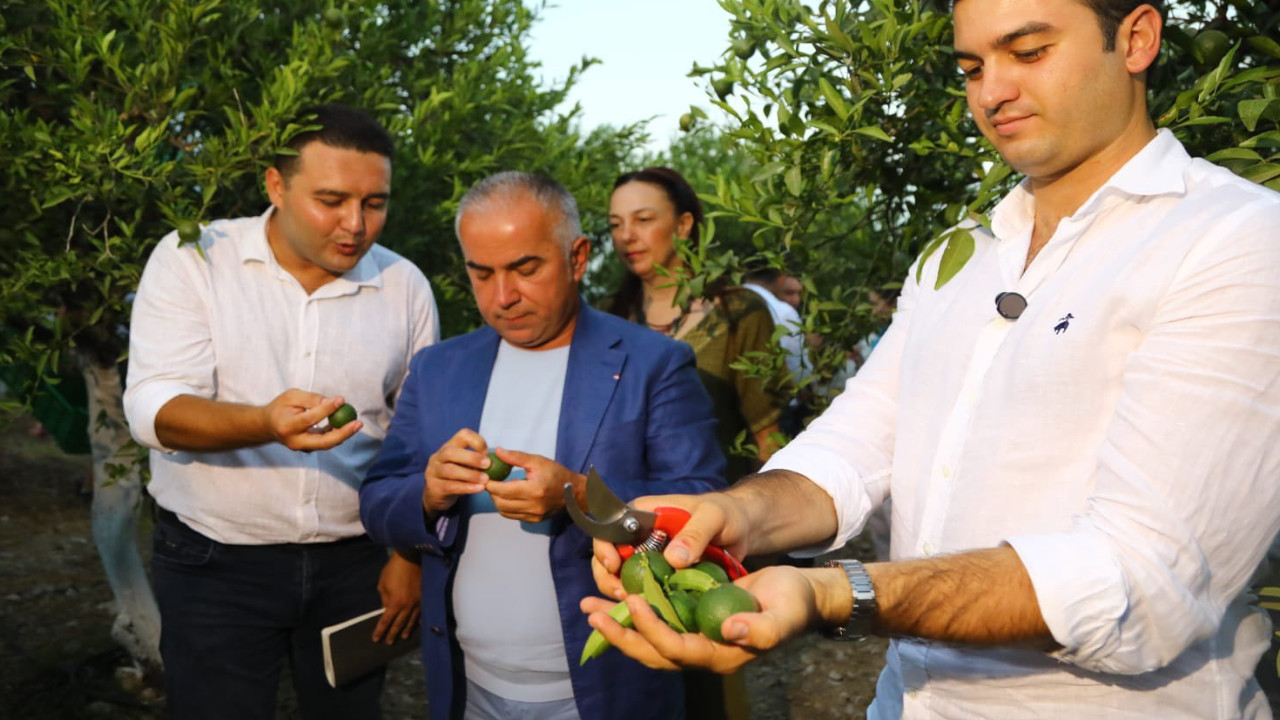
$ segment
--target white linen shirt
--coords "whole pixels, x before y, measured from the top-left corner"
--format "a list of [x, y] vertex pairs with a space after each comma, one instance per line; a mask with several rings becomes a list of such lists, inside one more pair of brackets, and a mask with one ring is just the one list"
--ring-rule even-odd
[[[352, 270], [309, 294], [276, 260], [264, 232], [271, 208], [262, 216], [216, 221], [204, 228], [199, 245], [178, 245], [176, 232], [164, 237], [148, 260], [133, 304], [125, 410], [134, 438], [152, 450], [149, 491], [160, 505], [209, 538], [232, 545], [324, 542], [364, 534], [358, 512], [358, 489], [387, 432], [396, 399], [413, 353], [439, 339], [436, 307], [428, 280], [414, 264], [375, 244]], [[155, 415], [168, 402], [183, 393], [223, 402], [264, 405], [291, 387], [329, 396], [340, 395], [355, 408], [365, 427], [351, 439], [330, 450], [304, 453], [273, 443], [224, 452], [174, 452], [162, 446], [155, 433]]]
[[[867, 363], [825, 414], [765, 466], [802, 473], [831, 494], [840, 516], [836, 548], [859, 532], [872, 509], [892, 495], [892, 557], [896, 560], [1010, 544], [1030, 574], [1044, 619], [1061, 649], [1055, 653], [967, 647], [916, 640], [894, 640], [873, 708], [872, 718], [1250, 718], [1271, 716], [1251, 676], [1271, 636], [1266, 615], [1248, 606], [1241, 594], [1280, 522], [1280, 196], [1188, 154], [1171, 134], [1164, 130], [1060, 226], [1024, 273], [1035, 199], [1020, 185], [994, 209], [991, 232], [975, 227], [976, 251], [961, 272], [940, 289], [934, 289], [940, 252], [926, 260], [920, 281], [909, 274], [893, 323]], [[1015, 290], [1029, 300], [1024, 314], [1012, 322], [995, 314], [994, 297]]]

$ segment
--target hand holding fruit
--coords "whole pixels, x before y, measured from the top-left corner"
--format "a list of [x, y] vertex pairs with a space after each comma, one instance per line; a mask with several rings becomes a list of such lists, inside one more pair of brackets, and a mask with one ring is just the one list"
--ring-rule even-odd
[[428, 513], [441, 513], [453, 506], [459, 496], [475, 494], [484, 491], [491, 478], [484, 469], [492, 467], [486, 442], [477, 432], [465, 428], [460, 430], [434, 453], [430, 456], [424, 475], [423, 507]]
[[313, 432], [312, 428], [324, 421], [345, 404], [341, 397], [328, 397], [296, 389], [288, 389], [262, 408], [262, 422], [268, 435], [293, 450], [324, 450], [337, 446], [363, 429], [363, 423], [357, 419], [324, 432]]
[[567, 483], [573, 483], [580, 499], [584, 501], [585, 476], [577, 474], [551, 459], [538, 455], [511, 450], [501, 449], [501, 460], [525, 469], [525, 477], [520, 481], [490, 482], [488, 488], [496, 508], [504, 517], [525, 522], [540, 522], [561, 511], [564, 506], [563, 486]]
[[[745, 557], [748, 553], [745, 511], [736, 499], [724, 493], [710, 493], [702, 495], [674, 495], [641, 497], [629, 503], [637, 509], [651, 511], [659, 507], [674, 507], [687, 509], [692, 515], [684, 527], [669, 543], [664, 551], [664, 557], [674, 569], [688, 568], [701, 560], [708, 545], [713, 544], [720, 546], [737, 558]], [[626, 595], [617, 575], [622, 565], [622, 559], [613, 543], [596, 539], [593, 544], [593, 576], [601, 593], [608, 597], [621, 599]]]
[[[705, 611], [700, 598], [695, 615], [699, 630], [712, 635], [720, 633], [725, 642], [717, 642], [702, 634], [678, 632], [654, 611], [645, 594], [628, 596], [624, 603], [613, 605], [603, 598], [589, 597], [581, 601], [581, 609], [589, 615], [589, 622], [609, 644], [649, 667], [663, 669], [698, 667], [725, 674], [733, 672], [760, 654], [803, 632], [818, 622], [816, 586], [817, 571], [778, 566], [770, 567], [741, 579], [732, 585], [722, 583], [707, 592], [725, 593], [740, 596], [726, 599]], [[742, 593], [754, 598], [761, 608], [758, 612], [738, 611]], [[666, 584], [678, 591], [687, 584], [689, 576], [677, 578], [684, 570], [671, 575]]]

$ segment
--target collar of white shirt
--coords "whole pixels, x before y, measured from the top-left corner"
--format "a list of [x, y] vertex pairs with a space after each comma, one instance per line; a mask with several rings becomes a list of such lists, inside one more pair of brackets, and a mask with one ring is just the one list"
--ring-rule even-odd
[[[366, 252], [352, 269], [334, 280], [317, 289], [315, 293], [317, 297], [353, 294], [362, 286], [381, 288], [383, 284], [383, 275], [371, 253]], [[242, 248], [242, 263], [261, 262], [266, 264], [278, 273], [288, 276], [288, 272], [279, 264], [269, 245], [266, 229], [268, 220], [275, 211], [274, 206], [270, 206], [259, 218], [259, 223], [253, 232], [247, 233]]]
[[[1131, 197], [1149, 197], [1163, 195], [1181, 195], [1186, 193], [1185, 171], [1192, 161], [1190, 156], [1169, 130], [1161, 129], [1151, 141], [1095, 192], [1071, 217], [1079, 218], [1099, 210], [1105, 199], [1112, 196]], [[1029, 187], [1029, 180], [1024, 180], [995, 206], [991, 213], [993, 233], [997, 239], [1019, 237], [1034, 220], [1035, 204], [1034, 196]]]

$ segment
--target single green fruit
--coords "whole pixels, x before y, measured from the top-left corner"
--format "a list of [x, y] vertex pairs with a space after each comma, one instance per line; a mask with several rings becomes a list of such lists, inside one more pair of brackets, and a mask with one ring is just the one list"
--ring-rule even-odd
[[746, 590], [736, 585], [726, 584], [707, 591], [699, 600], [696, 612], [696, 622], [701, 634], [717, 642], [724, 642], [721, 628], [724, 621], [729, 617], [737, 613], [748, 612], [758, 612], [760, 608], [754, 597]]
[[691, 594], [681, 590], [675, 590], [668, 593], [668, 598], [681, 622], [685, 627], [687, 632], [694, 633], [699, 632], [696, 618], [696, 611], [698, 602]]
[[488, 455], [490, 461], [490, 465], [485, 471], [491, 480], [498, 481], [506, 480], [512, 470], [512, 466], [498, 458], [494, 452], [490, 451]]
[[718, 98], [722, 101], [733, 91], [734, 85], [734, 81], [724, 77], [720, 77], [712, 81], [712, 88]]
[[330, 27], [334, 29], [344, 28], [347, 24], [343, 13], [336, 8], [329, 8], [324, 11], [322, 15], [324, 22]]
[[755, 43], [748, 38], [737, 38], [732, 44], [732, 50], [736, 57], [743, 60], [749, 59], [754, 53], [756, 49]]
[[1230, 38], [1222, 31], [1213, 29], [1203, 31], [1196, 35], [1193, 41], [1192, 49], [1194, 58], [1205, 66], [1216, 66], [1230, 49], [1232, 45]]
[[335, 429], [340, 428], [357, 419], [357, 413], [354, 407], [349, 404], [343, 404], [328, 417], [330, 426]]
[[660, 552], [644, 551], [634, 554], [625, 561], [620, 572], [620, 578], [626, 591], [630, 594], [642, 594], [644, 590], [643, 574], [647, 572], [662, 584], [674, 573], [673, 569]]
[[695, 119], [691, 113], [684, 113], [679, 119], [679, 127], [681, 131], [688, 132], [692, 129], [695, 123]]
[[199, 224], [193, 220], [182, 220], [177, 223], [176, 226], [180, 242], [184, 244], [189, 243], [195, 243], [199, 241], [201, 237], [201, 230]]
[[726, 571], [718, 564], [709, 560], [704, 560], [693, 566], [693, 568], [702, 571], [718, 582], [724, 584], [730, 583], [730, 579]]

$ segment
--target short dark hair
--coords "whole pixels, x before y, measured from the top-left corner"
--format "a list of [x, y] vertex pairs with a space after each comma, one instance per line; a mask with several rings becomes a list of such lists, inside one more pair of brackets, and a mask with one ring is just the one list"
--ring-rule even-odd
[[[1129, 14], [1142, 5], [1149, 5], [1156, 9], [1163, 17], [1165, 13], [1164, 6], [1164, 0], [1075, 0], [1088, 7], [1096, 14], [1104, 39], [1104, 50], [1110, 52], [1115, 50], [1119, 25]], [[962, 0], [939, 0], [942, 7], [947, 10], [953, 9], [955, 4]]]
[[778, 281], [781, 277], [787, 274], [781, 270], [773, 267], [764, 266], [766, 267], [748, 267], [744, 275], [744, 281], [767, 285], [771, 285]]
[[662, 188], [674, 206], [677, 218], [687, 212], [691, 214], [694, 222], [688, 239], [695, 245], [700, 239], [700, 227], [704, 221], [702, 205], [692, 186], [678, 171], [665, 167], [653, 166], [621, 175], [614, 181], [613, 190], [632, 182], [645, 182]]
[[307, 107], [299, 111], [292, 122], [297, 125], [307, 127], [319, 126], [318, 129], [310, 129], [297, 133], [287, 140], [284, 147], [294, 152], [277, 152], [274, 165], [286, 180], [296, 173], [300, 151], [309, 143], [318, 141], [331, 147], [381, 155], [389, 159], [394, 158], [394, 139], [379, 121], [365, 111], [339, 103], [329, 103]]

